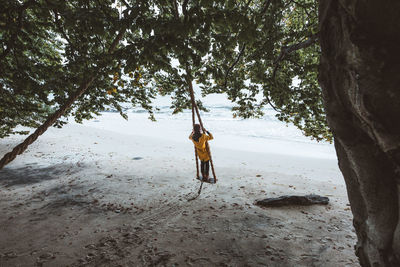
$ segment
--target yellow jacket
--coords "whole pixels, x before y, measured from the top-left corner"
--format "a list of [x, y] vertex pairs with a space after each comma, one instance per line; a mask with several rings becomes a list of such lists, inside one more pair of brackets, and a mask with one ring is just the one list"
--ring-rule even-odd
[[206, 148], [206, 144], [208, 140], [212, 140], [213, 138], [213, 137], [211, 133], [208, 135], [203, 133], [199, 139], [198, 141], [193, 140], [193, 135], [192, 133], [189, 137], [190, 140], [192, 140], [196, 148], [197, 154], [200, 160], [203, 161], [209, 161], [210, 159], [209, 153], [208, 152]]

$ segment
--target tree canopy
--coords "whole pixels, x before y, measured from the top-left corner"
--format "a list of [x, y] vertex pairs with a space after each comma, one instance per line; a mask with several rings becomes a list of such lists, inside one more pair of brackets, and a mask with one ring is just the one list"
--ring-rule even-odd
[[[0, 79], [0, 138], [14, 133], [17, 126], [37, 127], [88, 79], [92, 79], [90, 85], [83, 95], [73, 104], [56, 124], [60, 126], [72, 115], [78, 123], [108, 108], [116, 109], [126, 118], [122, 104], [128, 102], [145, 108], [153, 119], [152, 99], [158, 95], [171, 95], [173, 113], [179, 112], [190, 107], [188, 83], [195, 82], [199, 84], [204, 95], [214, 93], [226, 93], [229, 99], [236, 104], [233, 115], [245, 118], [261, 116], [264, 106], [271, 106], [278, 111], [278, 119], [293, 123], [307, 135], [319, 140], [331, 140], [322, 104], [321, 90], [317, 81], [317, 70], [320, 51], [318, 41], [317, 2], [309, 0], [291, 1], [287, 0], [245, 1], [237, 0], [215, 1], [208, 0], [182, 1], [75, 0], [71, 1], [51, 0], [4, 1], [0, 17], [1, 54]], [[118, 33], [124, 33], [115, 51], [108, 51]], [[204, 109], [202, 103], [198, 102], [199, 107]]]

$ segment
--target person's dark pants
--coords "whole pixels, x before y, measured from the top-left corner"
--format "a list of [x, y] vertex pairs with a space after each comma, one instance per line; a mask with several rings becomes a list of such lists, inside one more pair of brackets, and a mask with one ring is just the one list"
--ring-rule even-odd
[[203, 176], [207, 176], [208, 178], [209, 172], [209, 161], [201, 161], [201, 172]]

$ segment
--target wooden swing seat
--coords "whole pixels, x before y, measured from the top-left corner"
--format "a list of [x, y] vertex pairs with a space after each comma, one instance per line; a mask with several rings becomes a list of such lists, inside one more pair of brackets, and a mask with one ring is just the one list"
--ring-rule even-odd
[[214, 178], [213, 177], [208, 179], [209, 180], [204, 180], [199, 177], [195, 178], [200, 181], [205, 183], [214, 184], [216, 183], [216, 179]]

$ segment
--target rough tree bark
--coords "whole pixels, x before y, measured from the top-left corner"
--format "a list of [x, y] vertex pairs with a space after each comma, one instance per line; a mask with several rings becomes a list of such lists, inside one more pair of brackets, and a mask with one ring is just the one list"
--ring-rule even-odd
[[362, 266], [400, 266], [400, 226], [399, 219], [400, 165], [400, 60], [399, 38], [400, 32], [400, 1], [392, 0], [381, 1], [377, 0], [319, 0], [320, 40], [322, 52], [319, 80], [322, 87], [328, 122], [334, 134], [335, 145], [341, 171], [346, 182], [348, 194], [354, 218], [353, 222], [358, 238], [356, 252]]

